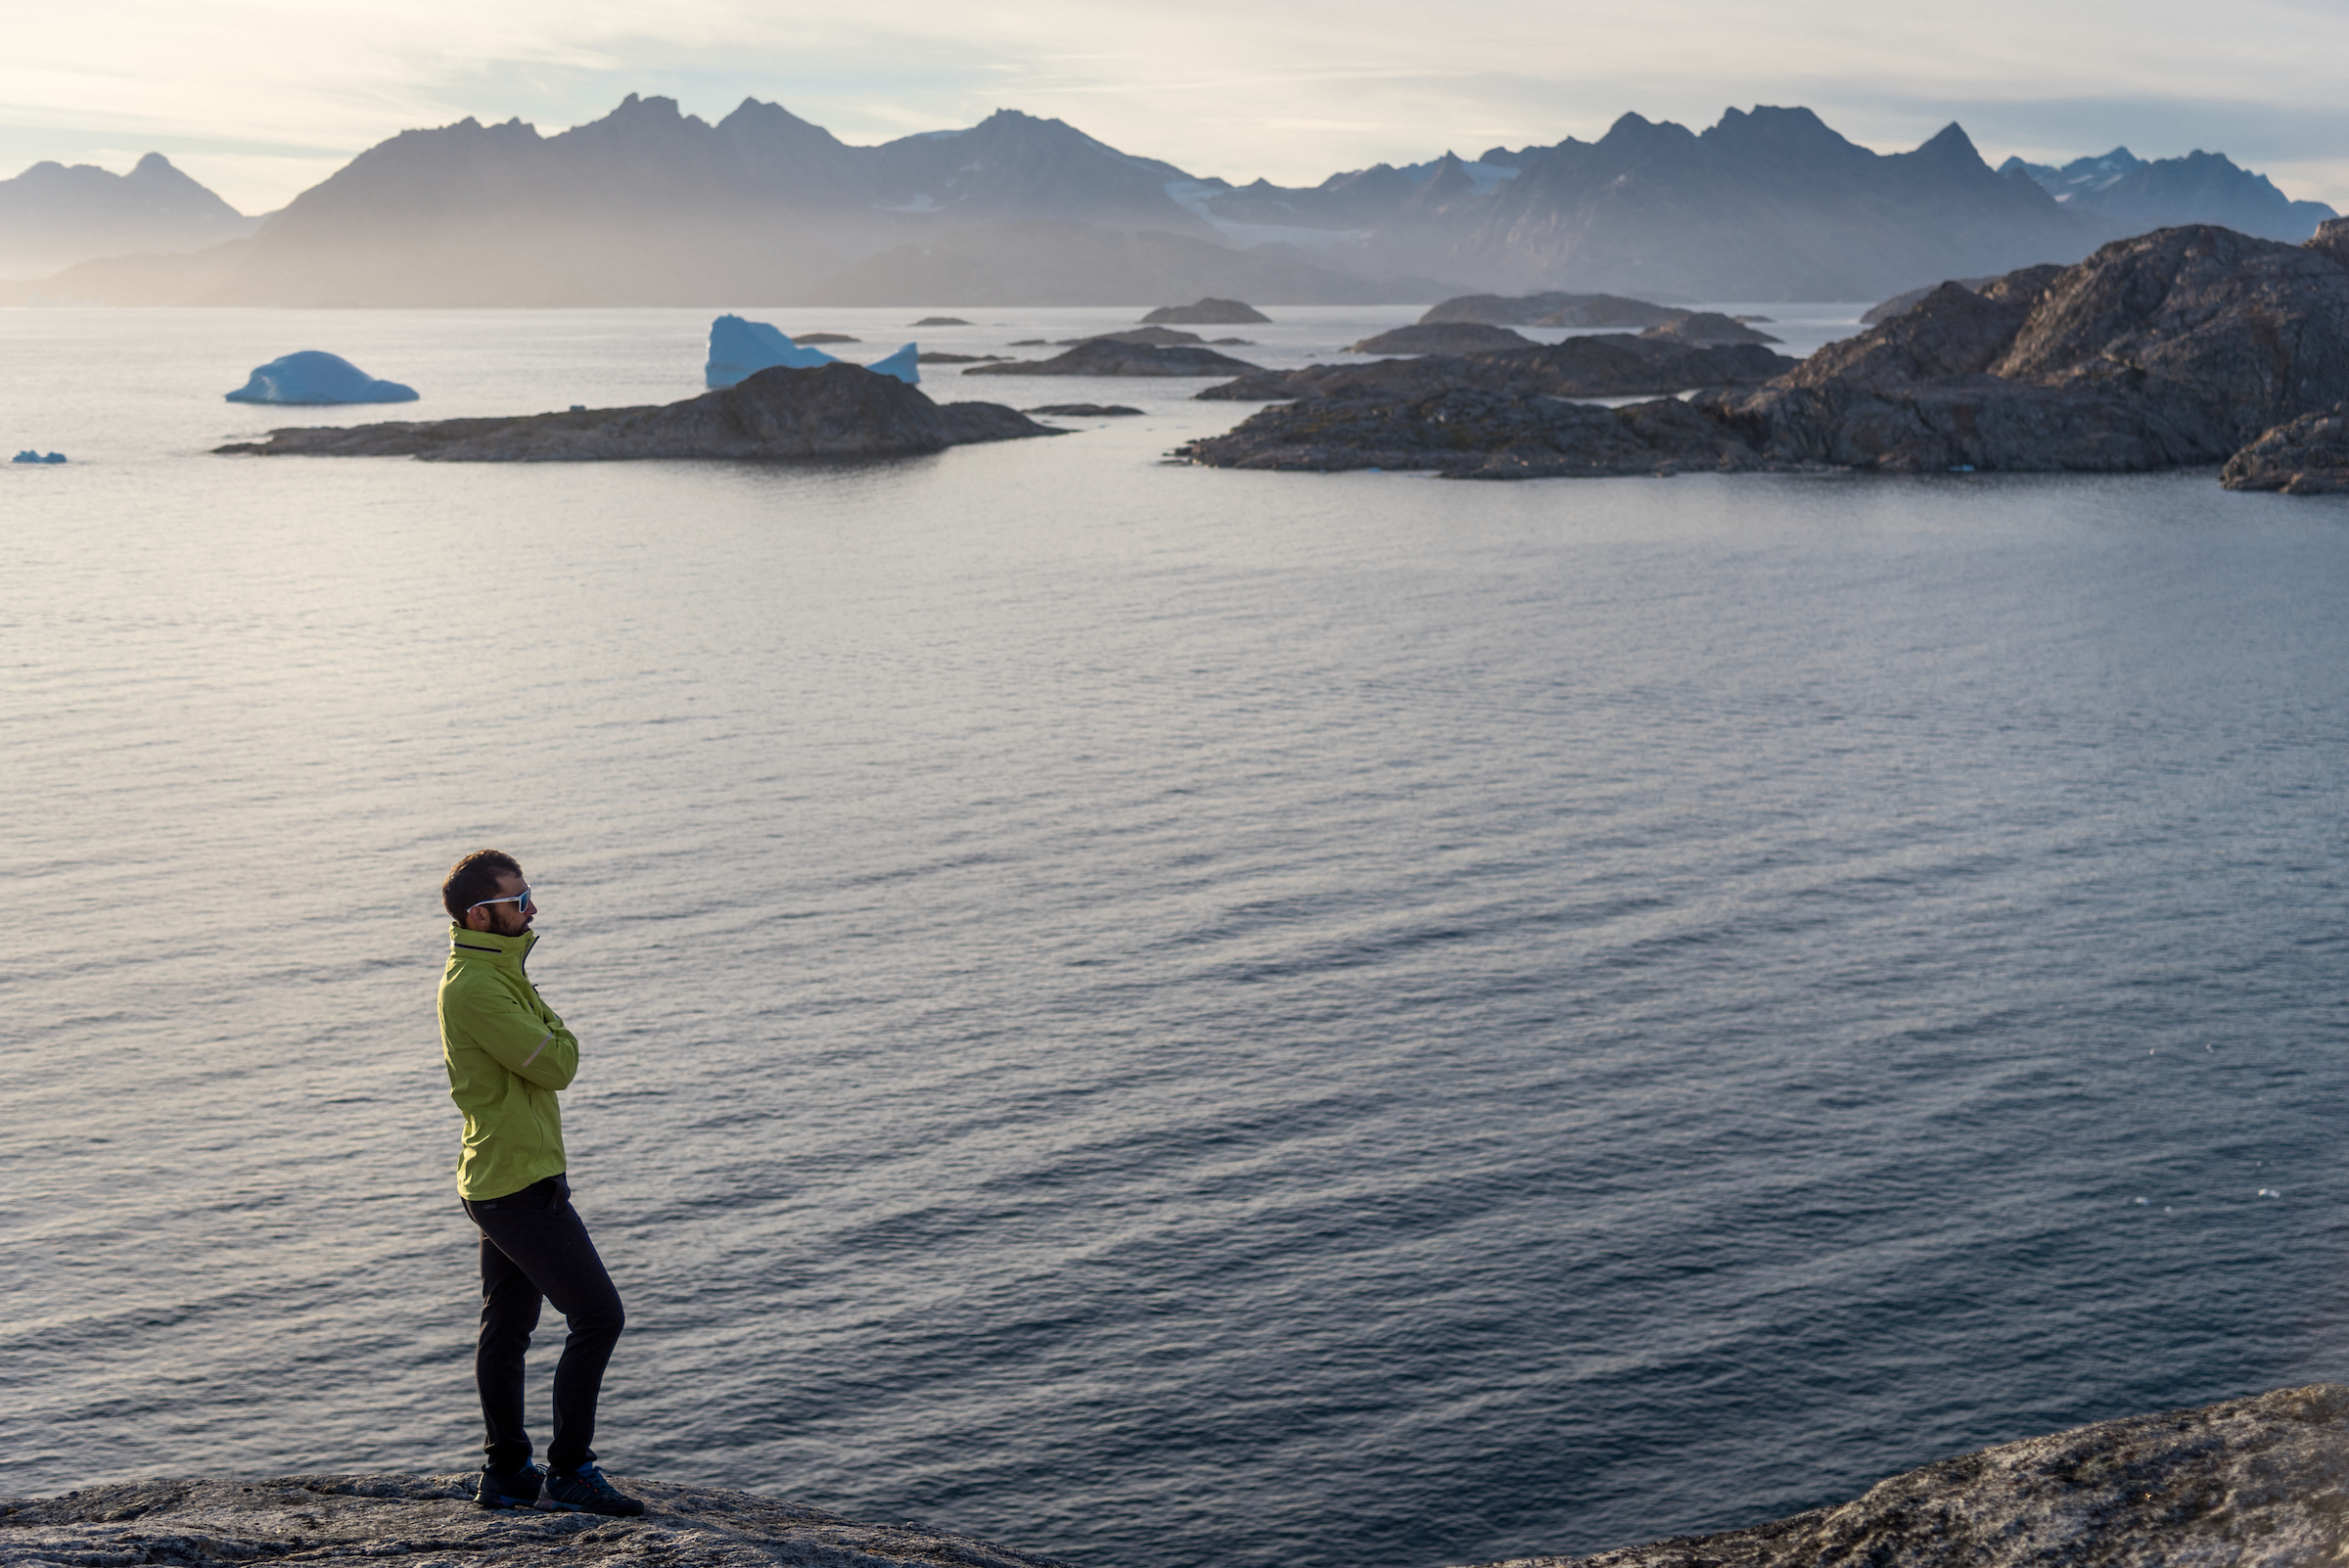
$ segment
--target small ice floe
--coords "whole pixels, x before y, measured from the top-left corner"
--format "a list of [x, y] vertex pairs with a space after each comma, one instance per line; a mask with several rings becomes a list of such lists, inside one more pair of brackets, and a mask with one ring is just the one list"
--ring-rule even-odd
[[2279, 1198], [2282, 1195], [2280, 1189], [2266, 1188], [2258, 1189], [2257, 1196], [2264, 1198]]
[[19, 452], [12, 458], [12, 462], [18, 464], [65, 464], [68, 460], [64, 454], [53, 451], [44, 454], [34, 449], [28, 448]]
[[245, 387], [225, 394], [226, 400], [250, 403], [318, 405], [401, 402], [418, 400], [419, 394], [409, 386], [374, 378], [343, 357], [316, 349], [287, 354], [253, 370]]
[[2149, 1198], [2141, 1196], [2133, 1200], [2135, 1205], [2140, 1206], [2145, 1206], [2149, 1205]]

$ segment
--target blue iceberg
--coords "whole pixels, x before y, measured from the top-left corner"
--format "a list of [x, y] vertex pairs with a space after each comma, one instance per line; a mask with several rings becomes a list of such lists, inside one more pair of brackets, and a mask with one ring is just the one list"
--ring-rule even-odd
[[[818, 348], [794, 343], [774, 326], [729, 314], [716, 317], [712, 324], [705, 374], [706, 386], [714, 389], [733, 386], [756, 372], [773, 367], [811, 368], [840, 361]], [[865, 368], [894, 377], [909, 385], [919, 385], [917, 345], [910, 343]]]
[[35, 449], [28, 448], [16, 453], [11, 462], [19, 464], [62, 464], [68, 461], [64, 454], [52, 451], [44, 455]]
[[865, 367], [876, 373], [893, 376], [908, 385], [918, 385], [920, 381], [917, 346], [915, 343], [908, 343], [889, 355]]
[[406, 385], [372, 378], [350, 362], [333, 353], [310, 350], [288, 354], [254, 369], [245, 387], [226, 394], [226, 400], [253, 403], [290, 404], [335, 404], [417, 401], [419, 393]]
[[710, 333], [709, 354], [705, 372], [707, 386], [714, 389], [730, 387], [758, 371], [778, 366], [812, 368], [837, 361], [819, 348], [796, 345], [773, 326], [729, 314], [714, 318]]

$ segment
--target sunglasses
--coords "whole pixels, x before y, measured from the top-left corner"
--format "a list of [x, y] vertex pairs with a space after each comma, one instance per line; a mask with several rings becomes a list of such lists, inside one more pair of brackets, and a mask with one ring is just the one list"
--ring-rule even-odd
[[532, 891], [527, 884], [522, 893], [518, 896], [482, 900], [468, 907], [467, 912], [483, 907], [505, 903], [513, 903], [517, 905], [519, 913], [530, 907]]

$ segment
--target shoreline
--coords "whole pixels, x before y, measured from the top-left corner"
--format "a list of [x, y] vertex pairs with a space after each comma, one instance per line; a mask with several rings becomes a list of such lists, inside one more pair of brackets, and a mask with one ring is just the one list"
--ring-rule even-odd
[[[1475, 1568], [1788, 1568], [1827, 1562], [1865, 1562], [1876, 1568], [2069, 1563], [2151, 1568], [2183, 1563], [2291, 1564], [2335, 1560], [2349, 1534], [2349, 1385], [2315, 1384], [2166, 1412], [2120, 1418], [1960, 1454], [1884, 1480], [1854, 1500], [1741, 1529], [1570, 1555], [1509, 1557]], [[49, 1499], [0, 1499], [0, 1564], [122, 1568], [141, 1563], [206, 1564], [401, 1556], [434, 1568], [547, 1563], [718, 1568], [789, 1563], [797, 1568], [1073, 1568], [1067, 1561], [914, 1524], [878, 1526], [744, 1491], [614, 1477], [649, 1506], [641, 1519], [477, 1507], [470, 1474], [328, 1474], [253, 1480], [177, 1478], [87, 1488]]]

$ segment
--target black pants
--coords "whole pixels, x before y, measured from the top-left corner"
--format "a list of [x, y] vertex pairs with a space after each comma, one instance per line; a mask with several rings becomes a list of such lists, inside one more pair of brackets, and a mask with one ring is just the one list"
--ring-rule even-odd
[[482, 1232], [480, 1252], [484, 1303], [476, 1358], [476, 1375], [485, 1422], [484, 1462], [493, 1471], [509, 1473], [530, 1460], [533, 1450], [525, 1425], [525, 1359], [543, 1297], [564, 1314], [570, 1327], [553, 1385], [553, 1429], [546, 1453], [549, 1467], [571, 1472], [591, 1461], [595, 1411], [603, 1373], [625, 1321], [621, 1299], [570, 1199], [569, 1181], [559, 1175], [494, 1200], [464, 1200], [464, 1209]]

